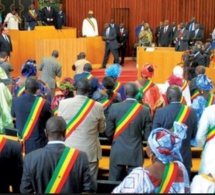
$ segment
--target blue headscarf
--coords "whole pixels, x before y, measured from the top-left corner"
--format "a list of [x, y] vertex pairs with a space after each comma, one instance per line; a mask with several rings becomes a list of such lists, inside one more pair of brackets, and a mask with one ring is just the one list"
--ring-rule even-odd
[[211, 91], [213, 89], [213, 85], [210, 79], [204, 74], [201, 74], [197, 76], [196, 81], [196, 86], [200, 89], [204, 90], [205, 91]]
[[179, 160], [179, 161], [183, 162], [183, 160], [180, 153], [181, 143], [182, 145], [182, 139], [186, 139], [186, 133], [187, 127], [184, 123], [174, 122], [174, 133], [171, 131], [167, 129], [163, 128], [159, 128], [152, 130], [148, 139], [148, 143], [151, 149], [157, 158], [165, 164], [166, 164], [175, 160]]
[[122, 71], [122, 69], [120, 65], [118, 64], [112, 64], [114, 65], [110, 65], [110, 66], [106, 68], [105, 72], [106, 76], [109, 76], [115, 79], [117, 79], [120, 75]]
[[32, 59], [28, 59], [23, 65], [21, 69], [21, 73], [24, 77], [35, 76], [36, 76], [37, 72], [36, 61]]

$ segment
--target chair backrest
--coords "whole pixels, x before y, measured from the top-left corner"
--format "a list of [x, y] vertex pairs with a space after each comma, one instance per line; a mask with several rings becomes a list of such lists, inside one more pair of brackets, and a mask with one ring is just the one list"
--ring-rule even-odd
[[122, 181], [117, 181], [101, 180], [97, 180], [97, 184], [98, 184], [96, 193], [111, 193], [115, 187], [119, 185], [121, 182]]

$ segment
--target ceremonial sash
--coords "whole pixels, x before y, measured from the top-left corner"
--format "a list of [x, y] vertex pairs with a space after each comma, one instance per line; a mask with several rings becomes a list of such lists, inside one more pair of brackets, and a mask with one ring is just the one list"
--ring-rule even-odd
[[[191, 110], [191, 108], [185, 105], [182, 105], [179, 111], [178, 115], [177, 115], [175, 120], [176, 122], [185, 123], [188, 117]], [[172, 131], [174, 132], [174, 127], [172, 127]]]
[[17, 96], [18, 97], [22, 96], [24, 94], [25, 90], [25, 85], [22, 86], [18, 89]]
[[177, 163], [173, 162], [171, 162], [167, 164], [166, 163], [165, 167], [161, 183], [160, 187], [159, 187], [158, 191], [159, 195], [161, 193], [168, 193], [170, 189], [170, 188], [175, 180], [177, 174], [178, 168], [178, 167]]
[[57, 165], [49, 183], [46, 188], [45, 193], [49, 193], [47, 194], [54, 193], [61, 193], [61, 191], [72, 169], [75, 163], [78, 156], [79, 152], [78, 150], [67, 147], [66, 147]]
[[141, 90], [143, 94], [153, 85], [153, 82], [152, 81], [148, 79], [146, 83], [144, 85], [140, 90]]
[[37, 20], [37, 19], [36, 15], [38, 15], [31, 10], [28, 11], [28, 12], [30, 16], [34, 19], [35, 19], [35, 20], [38, 24], [39, 25], [41, 26], [42, 24], [42, 22]]
[[215, 137], [215, 126], [214, 126], [208, 130], [206, 140], [204, 146], [205, 148], [206, 143], [210, 141], [211, 139]]
[[209, 105], [213, 105], [214, 99], [214, 95], [210, 93], [208, 99], [207, 104], [206, 102], [206, 107], [211, 106]]
[[34, 102], [27, 120], [22, 131], [22, 134], [20, 138], [19, 136], [19, 141], [20, 141], [23, 147], [23, 153], [25, 153], [25, 143], [24, 143], [30, 136], [33, 131], [34, 128], [37, 122], [43, 107], [45, 103], [45, 99], [41, 98], [42, 97], [37, 97]]
[[77, 113], [71, 120], [67, 125], [66, 136], [66, 138], [76, 129], [85, 118], [91, 110], [93, 107], [95, 103], [95, 101], [91, 99], [87, 98], [83, 105], [82, 106]]
[[121, 119], [117, 122], [116, 127], [115, 133], [113, 139], [114, 140], [120, 135], [133, 120], [139, 113], [142, 109], [142, 105], [135, 101], [129, 109]]
[[93, 22], [92, 22], [90, 18], [87, 18], [88, 23], [89, 22], [95, 32], [95, 26]]
[[118, 92], [121, 86], [121, 83], [120, 82], [116, 82], [114, 90], [114, 93]]
[[117, 93], [114, 93], [111, 99], [107, 99], [109, 98], [107, 97], [101, 101], [102, 107], [105, 108], [110, 105], [117, 95]]
[[186, 104], [186, 101], [184, 96], [182, 94], [181, 101], [179, 101], [183, 104]]
[[192, 101], [197, 97], [201, 94], [200, 93], [198, 90], [195, 90], [191, 97], [191, 101]]
[[181, 86], [181, 90], [184, 91], [184, 90], [187, 86], [188, 84], [186, 80], [183, 80], [183, 85]]
[[1, 136], [0, 137], [0, 151], [1, 153], [6, 143], [7, 139], [5, 137]]
[[92, 80], [93, 76], [92, 74], [88, 74], [86, 78], [90, 81]]
[[58, 107], [54, 109], [53, 112], [54, 116], [57, 116], [58, 114]]

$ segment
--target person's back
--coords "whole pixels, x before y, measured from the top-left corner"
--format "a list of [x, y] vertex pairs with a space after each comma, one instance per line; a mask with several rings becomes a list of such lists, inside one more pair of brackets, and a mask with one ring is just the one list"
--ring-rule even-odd
[[66, 147], [64, 141], [65, 138], [66, 124], [62, 117], [52, 117], [47, 121], [46, 126], [46, 133], [48, 137], [49, 141], [47, 145], [43, 148], [32, 152], [26, 155], [24, 159], [24, 167], [21, 185], [20, 188], [21, 193], [72, 193], [91, 192], [95, 191], [95, 184], [90, 174], [89, 165], [87, 155], [83, 152], [73, 148]]
[[10, 192], [10, 188], [8, 187], [12, 186], [12, 192], [15, 193], [20, 193], [19, 187], [21, 182], [21, 178], [23, 169], [23, 165], [21, 149], [21, 144], [16, 141], [11, 140], [6, 138], [1, 135], [0, 136], [0, 171], [1, 175], [0, 180], [1, 185], [0, 186], [0, 193], [8, 193]]

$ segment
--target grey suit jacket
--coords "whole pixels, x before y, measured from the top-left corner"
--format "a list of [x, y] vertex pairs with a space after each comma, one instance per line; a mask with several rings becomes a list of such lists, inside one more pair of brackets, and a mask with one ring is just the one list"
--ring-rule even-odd
[[103, 31], [103, 39], [106, 43], [107, 45], [109, 41], [109, 43], [111, 48], [115, 49], [119, 48], [119, 43], [117, 41], [117, 34], [115, 30], [116, 29], [114, 29], [110, 27], [109, 35], [108, 38], [110, 39], [106, 40], [104, 38], [107, 37], [106, 34], [106, 29], [104, 30]]
[[[96, 102], [95, 103], [93, 107], [86, 117], [82, 122], [66, 140], [65, 143], [69, 146], [86, 152], [89, 160], [89, 162], [95, 162], [102, 157], [101, 149], [100, 144], [98, 137], [98, 134], [104, 132], [105, 130], [105, 118], [103, 108], [101, 104], [102, 103]], [[66, 99], [60, 101], [58, 115], [63, 117], [67, 124], [73, 117], [74, 117], [81, 107], [87, 98], [87, 96], [80, 95], [76, 95], [74, 98], [70, 98]]]
[[62, 73], [62, 66], [60, 62], [54, 57], [50, 56], [52, 57], [44, 57], [41, 62], [38, 68], [41, 72], [39, 79], [40, 79], [48, 84], [49, 87], [53, 89], [55, 88], [56, 84], [55, 80], [56, 76], [59, 77], [61, 77]]
[[179, 35], [180, 31], [178, 29], [175, 33], [174, 40], [176, 40], [175, 50], [178, 51], [183, 51], [188, 50], [189, 33], [189, 31], [184, 28], [182, 35], [182, 39], [180, 40], [177, 39]]
[[[139, 113], [133, 120], [126, 128], [112, 143], [110, 158], [110, 160], [115, 162], [117, 164], [123, 165], [138, 166], [142, 166], [144, 157], [143, 148], [142, 142], [144, 138], [143, 137], [147, 140], [149, 134], [150, 134], [152, 122], [150, 115], [150, 111], [148, 107], [143, 106], [142, 110]], [[108, 116], [107, 123], [106, 135], [111, 139], [114, 134], [116, 129], [116, 125], [121, 119], [134, 102], [134, 100], [127, 100], [121, 103], [116, 103], [111, 105]]]

